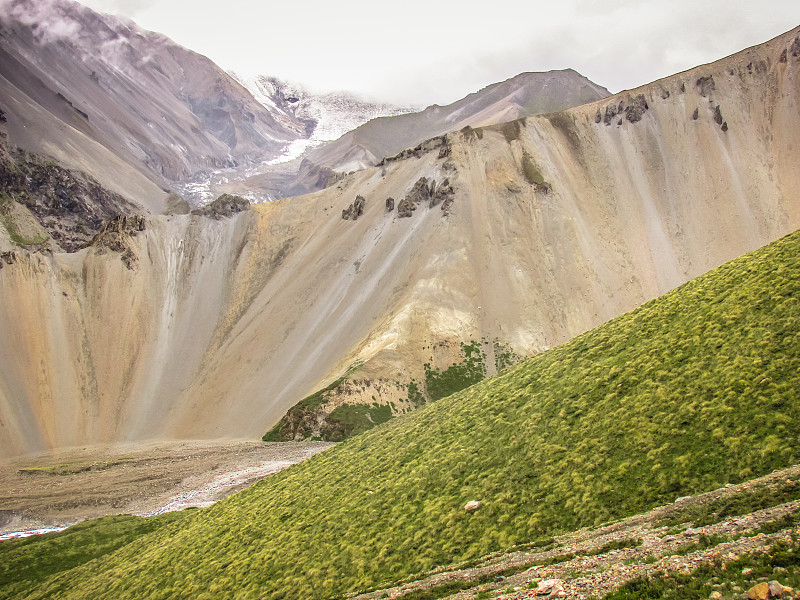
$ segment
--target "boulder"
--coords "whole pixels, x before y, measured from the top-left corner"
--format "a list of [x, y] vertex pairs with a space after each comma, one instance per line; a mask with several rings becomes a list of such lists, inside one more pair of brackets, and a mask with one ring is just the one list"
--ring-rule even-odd
[[649, 107], [643, 94], [640, 94], [631, 101], [630, 105], [625, 108], [625, 117], [629, 122], [634, 123], [640, 121], [645, 111], [647, 111]]
[[747, 595], [750, 600], [767, 600], [770, 596], [770, 587], [768, 582], [762, 582], [748, 590]]
[[357, 195], [353, 203], [347, 208], [342, 210], [342, 219], [347, 220], [351, 219], [354, 221], [363, 214], [365, 203], [365, 199], [362, 195]]
[[386, 200], [386, 213], [391, 212], [393, 211], [395, 206], [395, 202], [394, 198], [390, 197], [389, 196]]
[[413, 212], [416, 208], [416, 205], [408, 197], [404, 197], [399, 203], [397, 207], [398, 212], [398, 216], [402, 218], [407, 217], [411, 217]]
[[538, 586], [534, 593], [538, 596], [545, 595], [555, 597], [564, 592], [563, 581], [559, 579], [547, 579], [539, 582]]
[[464, 510], [467, 512], [473, 512], [479, 508], [481, 504], [479, 501], [475, 500], [471, 500], [464, 505]]

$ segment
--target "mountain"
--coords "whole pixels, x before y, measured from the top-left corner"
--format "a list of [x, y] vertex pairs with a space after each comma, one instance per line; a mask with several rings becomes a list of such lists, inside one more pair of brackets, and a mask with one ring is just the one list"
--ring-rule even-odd
[[[365, 100], [347, 92], [333, 92], [318, 94], [307, 91], [303, 86], [267, 76], [247, 78], [232, 73], [233, 77], [249, 90], [256, 99], [279, 119], [302, 123], [305, 127], [305, 136], [287, 145], [278, 157], [246, 169], [227, 169], [202, 176], [178, 186], [183, 196], [194, 203], [202, 203], [214, 198], [217, 194], [231, 192], [248, 198], [254, 202], [268, 201], [312, 190], [300, 181], [299, 172], [305, 158], [311, 151], [337, 139], [349, 131], [372, 119], [412, 112], [412, 108]], [[326, 187], [328, 170], [324, 176], [312, 185], [314, 190]]]
[[[207, 509], [164, 520], [98, 522], [93, 536], [91, 523], [65, 534], [64, 544], [84, 542], [71, 554], [76, 562], [54, 565], [52, 552], [32, 552], [21, 543], [9, 557], [22, 568], [39, 562], [43, 570], [40, 580], [16, 578], [20, 598], [89, 598], [102, 594], [119, 598], [256, 598], [315, 599], [388, 596], [388, 589], [439, 573], [440, 586], [453, 581], [452, 571], [486, 566], [498, 553], [549, 548], [553, 551], [532, 562], [517, 561], [511, 573], [569, 560], [554, 535], [604, 523], [606, 534], [620, 528], [620, 519], [669, 502], [672, 506], [640, 519], [631, 533], [642, 537], [646, 523], [663, 539], [677, 523], [681, 545], [693, 535], [687, 527], [720, 522], [748, 507], [795, 501], [783, 507], [786, 518], [765, 524], [786, 534], [773, 551], [792, 551], [792, 562], [774, 556], [767, 565], [796, 567], [797, 481], [775, 477], [772, 488], [753, 486], [734, 500], [708, 497], [681, 511], [686, 496], [726, 486], [797, 463], [800, 457], [791, 432], [800, 427], [800, 354], [798, 312], [800, 292], [800, 232], [795, 232], [537, 357], [508, 372], [329, 449]], [[590, 555], [641, 544], [643, 539], [613, 539]], [[684, 554], [688, 548], [658, 548], [648, 540], [649, 552]], [[575, 578], [593, 565], [587, 564], [564, 574]], [[700, 548], [726, 541], [707, 536]], [[37, 547], [60, 547], [59, 537]], [[642, 597], [635, 586], [626, 597]], [[718, 567], [723, 553], [710, 557]]]
[[799, 180], [794, 148], [800, 147], [799, 87], [800, 33], [800, 28], [732, 56], [584, 106], [481, 128], [465, 128], [403, 152], [400, 157], [349, 175], [321, 192], [258, 206], [230, 217], [212, 214], [150, 216], [141, 223], [117, 223], [113, 237], [72, 254], [4, 250], [0, 276], [0, 452], [5, 455], [104, 441], [261, 436], [300, 400], [329, 387], [314, 418], [324, 419], [336, 408], [359, 427], [398, 414], [505, 366], [514, 356], [529, 357], [560, 344], [731, 259], [800, 227]]
[[327, 166], [339, 172], [355, 170], [374, 165], [382, 159], [414, 146], [427, 139], [468, 126], [478, 127], [500, 123], [538, 114], [554, 112], [595, 101], [609, 96], [609, 92], [571, 69], [541, 73], [523, 73], [505, 81], [491, 85], [447, 106], [432, 105], [421, 112], [370, 121], [310, 156], [309, 160], [315, 164]]
[[0, 19], [0, 106], [6, 117], [9, 143], [34, 152], [51, 155], [70, 168], [86, 171], [112, 190], [134, 198], [159, 213], [165, 194], [158, 188], [208, 170], [277, 157], [286, 144], [305, 136], [305, 125], [297, 120], [276, 118], [243, 87], [208, 59], [181, 47], [164, 36], [141, 29], [130, 21], [94, 12], [71, 0], [14, 0], [6, 3]]
[[398, 106], [382, 102], [368, 101], [348, 92], [331, 92], [319, 94], [310, 92], [301, 85], [281, 80], [275, 77], [263, 76], [248, 79], [232, 75], [247, 88], [258, 101], [275, 113], [283, 114], [292, 121], [299, 121], [307, 124], [308, 146], [313, 147], [336, 139], [369, 121], [380, 117], [393, 116], [414, 112], [414, 108]]
[[363, 124], [357, 123], [337, 139], [310, 151], [289, 169], [285, 168], [268, 170], [251, 175], [231, 186], [222, 185], [217, 188], [217, 192], [245, 193], [245, 189], [261, 189], [274, 196], [279, 197], [309, 193], [326, 187], [332, 179], [346, 172], [373, 166], [382, 159], [414, 146], [427, 139], [468, 126], [481, 126], [499, 123], [541, 113], [554, 112], [607, 97], [609, 92], [572, 70], [543, 73], [524, 73], [503, 82], [494, 84], [444, 107], [433, 105], [420, 112], [401, 111], [407, 113], [373, 118]]

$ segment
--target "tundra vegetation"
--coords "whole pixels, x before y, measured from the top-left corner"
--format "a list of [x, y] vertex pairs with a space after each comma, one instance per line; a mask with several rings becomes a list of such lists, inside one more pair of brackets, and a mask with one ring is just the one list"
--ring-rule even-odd
[[[218, 598], [329, 599], [381, 588], [444, 565], [468, 561], [582, 527], [612, 522], [688, 495], [742, 481], [800, 462], [795, 438], [800, 426], [800, 305], [800, 231], [735, 260], [585, 334], [502, 373], [354, 437], [213, 506], [175, 519], [73, 568], [47, 571], [37, 546], [50, 541], [0, 544], [1, 552], [17, 549], [42, 576], [15, 595], [33, 598]], [[670, 582], [644, 581], [626, 597], [656, 597]], [[709, 519], [736, 507], [707, 506]], [[463, 510], [469, 499], [482, 502], [476, 511]]]

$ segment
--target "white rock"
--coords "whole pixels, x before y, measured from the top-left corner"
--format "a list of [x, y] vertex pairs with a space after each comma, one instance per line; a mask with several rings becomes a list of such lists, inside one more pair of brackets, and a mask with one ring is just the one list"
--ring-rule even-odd
[[464, 510], [468, 512], [472, 512], [476, 510], [480, 507], [481, 503], [476, 500], [472, 500], [468, 502], [464, 505]]

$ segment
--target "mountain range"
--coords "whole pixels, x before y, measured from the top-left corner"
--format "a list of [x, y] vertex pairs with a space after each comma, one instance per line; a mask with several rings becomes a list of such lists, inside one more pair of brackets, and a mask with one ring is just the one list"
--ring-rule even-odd
[[[89, 443], [162, 439], [259, 437], [269, 430], [279, 437], [342, 436], [408, 411], [502, 369], [517, 360], [546, 351], [741, 254], [786, 234], [800, 226], [795, 148], [800, 144], [798, 105], [800, 29], [707, 65], [611, 96], [573, 71], [522, 75], [449, 106], [373, 121], [306, 156], [303, 187], [325, 189], [252, 207], [228, 195], [189, 215], [189, 205], [165, 194], [175, 180], [199, 171], [279, 158], [286, 145], [308, 137], [307, 116], [290, 110], [278, 115], [210, 61], [122, 21], [99, 15], [65, 0], [14, 3], [2, 20], [2, 88], [4, 180], [17, 182], [2, 195], [0, 239], [0, 452], [7, 455]], [[123, 217], [109, 218], [117, 196], [65, 195], [80, 206], [80, 220], [65, 221], [62, 196], [77, 181], [92, 191], [91, 180], [124, 196]], [[59, 11], [58, 27], [25, 12], [44, 5]], [[78, 23], [67, 37], [59, 27]], [[86, 52], [94, 43], [108, 53]], [[229, 186], [245, 189], [246, 177]]]

